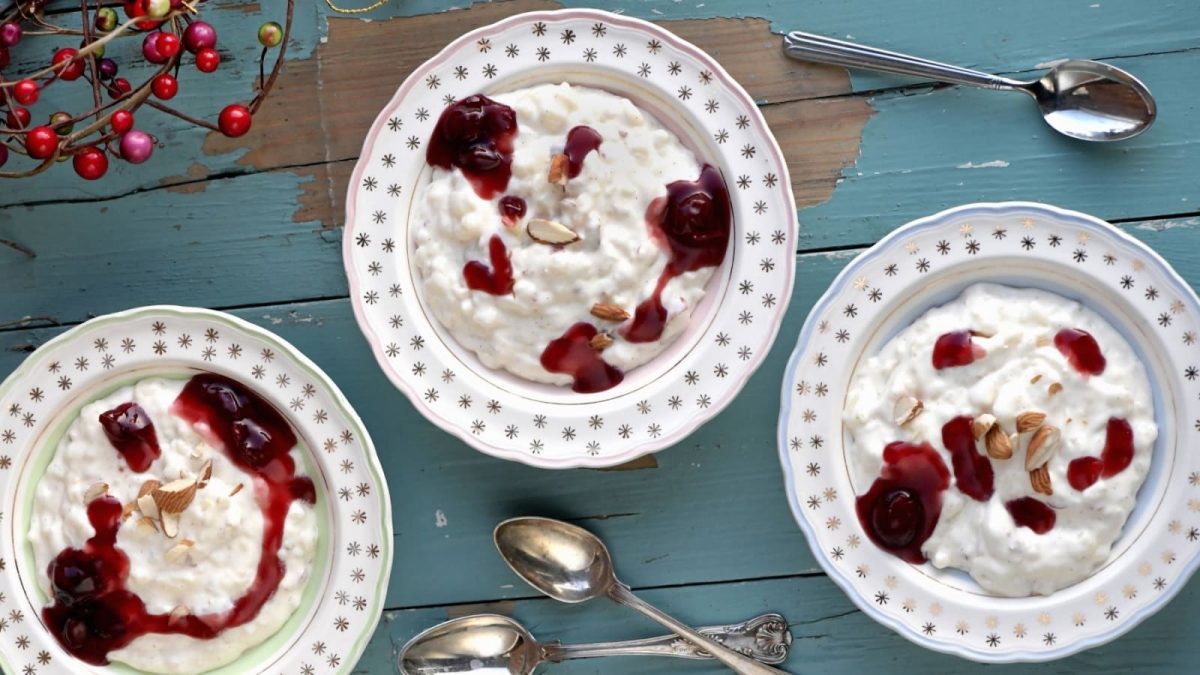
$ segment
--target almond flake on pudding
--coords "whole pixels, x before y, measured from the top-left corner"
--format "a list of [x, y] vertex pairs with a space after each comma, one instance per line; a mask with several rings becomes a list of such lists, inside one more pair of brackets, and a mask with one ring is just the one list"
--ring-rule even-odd
[[606, 303], [597, 303], [592, 305], [590, 310], [590, 314], [595, 317], [607, 321], [618, 322], [622, 322], [630, 318], [629, 312], [619, 306]]
[[98, 498], [108, 493], [109, 487], [107, 483], [102, 481], [94, 483], [89, 487], [84, 496], [84, 502], [89, 503]]
[[911, 396], [906, 395], [898, 399], [894, 408], [894, 412], [896, 424], [902, 427], [913, 421], [923, 410], [923, 403], [919, 400]]
[[602, 351], [614, 344], [614, 340], [607, 333], [598, 333], [590, 339], [589, 343], [592, 348], [598, 351]]
[[[1043, 291], [977, 283], [943, 306], [931, 308], [897, 331], [875, 354], [865, 354], [851, 376], [844, 403], [845, 454], [861, 523], [874, 546], [911, 563], [965, 570], [985, 593], [1011, 597], [1049, 594], [1083, 580], [1104, 564], [1136, 502], [1136, 495], [1149, 470], [1157, 429], [1146, 369], [1123, 337], [1098, 314], [1071, 300]], [[895, 402], [906, 395], [923, 403], [921, 415], [902, 426]], [[1102, 353], [1103, 360], [1072, 352], [1076, 343]], [[940, 343], [951, 352], [935, 368], [933, 353]], [[1104, 459], [1106, 447], [1122, 448], [1118, 461]], [[1057, 396], [1068, 386], [1072, 394]]]
[[566, 245], [579, 241], [579, 235], [565, 226], [555, 221], [539, 218], [532, 218], [527, 225], [526, 230], [531, 239], [540, 243], [551, 245]]

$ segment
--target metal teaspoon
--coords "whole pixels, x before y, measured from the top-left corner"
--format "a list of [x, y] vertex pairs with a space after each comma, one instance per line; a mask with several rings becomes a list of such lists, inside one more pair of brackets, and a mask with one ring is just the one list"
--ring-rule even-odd
[[566, 603], [580, 603], [598, 597], [605, 596], [640, 612], [708, 652], [732, 670], [743, 675], [779, 675], [782, 671], [760, 663], [728, 648], [689, 627], [640, 599], [616, 578], [609, 552], [601, 540], [586, 530], [564, 522], [546, 518], [524, 517], [507, 520], [499, 524], [494, 533], [495, 544], [501, 556], [514, 572], [535, 588], [552, 598]]
[[[712, 659], [711, 655], [673, 634], [661, 637], [617, 642], [565, 645], [555, 642], [539, 643], [525, 627], [511, 618], [498, 615], [485, 614], [457, 618], [430, 628], [411, 639], [400, 652], [398, 664], [401, 675], [428, 675], [458, 673], [496, 673], [500, 675], [531, 675], [541, 663], [604, 656], [651, 655], [695, 659]], [[785, 618], [777, 614], [766, 614], [736, 625], [704, 627], [699, 630], [765, 663], [779, 663], [786, 659], [792, 641]]]
[[1021, 81], [916, 57], [793, 30], [784, 37], [784, 52], [791, 58], [915, 76], [943, 82], [992, 89], [1021, 91], [1031, 96], [1037, 104], [1045, 121], [1058, 132], [1070, 137], [1087, 141], [1114, 141], [1136, 136], [1150, 127], [1156, 117], [1156, 104], [1147, 87], [1135, 77], [1123, 70], [1100, 62], [1085, 60], [1067, 60], [1057, 63], [1038, 80]]

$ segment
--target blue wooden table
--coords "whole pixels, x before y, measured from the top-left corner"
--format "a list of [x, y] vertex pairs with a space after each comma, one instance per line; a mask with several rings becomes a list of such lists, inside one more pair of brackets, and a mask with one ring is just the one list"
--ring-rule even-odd
[[[520, 0], [452, 9], [436, 0], [395, 0], [359, 18], [339, 17], [322, 2], [300, 2], [283, 76], [249, 135], [232, 141], [168, 119], [144, 122], [167, 143], [147, 165], [115, 167], [101, 183], [83, 183], [64, 166], [29, 181], [0, 183], [0, 236], [36, 251], [35, 259], [0, 247], [0, 369], [7, 373], [48, 337], [97, 314], [149, 303], [180, 303], [225, 309], [275, 331], [307, 353], [337, 381], [366, 422], [378, 449], [393, 495], [396, 551], [386, 613], [358, 670], [391, 673], [396, 649], [418, 630], [449, 617], [484, 611], [515, 615], [543, 639], [591, 641], [658, 634], [655, 625], [609, 603], [565, 607], [540, 598], [507, 570], [494, 553], [490, 535], [495, 522], [517, 514], [542, 514], [574, 521], [605, 537], [616, 557], [621, 577], [650, 600], [692, 624], [731, 622], [773, 609], [789, 617], [795, 641], [788, 668], [795, 672], [963, 672], [969, 663], [920, 649], [863, 616], [820, 571], [786, 506], [774, 439], [782, 369], [807, 311], [844, 263], [898, 224], [959, 203], [1015, 199], [1044, 201], [1107, 218], [1155, 248], [1193, 284], [1200, 280], [1200, 82], [1200, 6], [1191, 0], [1010, 0], [998, 3], [847, 0], [604, 0], [602, 7], [660, 22], [715, 55], [759, 102], [789, 161], [802, 224], [795, 293], [776, 348], [733, 406], [678, 446], [614, 470], [551, 472], [485, 458], [426, 422], [380, 373], [351, 315], [340, 251], [345, 185], [370, 121], [411, 69], [462, 32], [515, 12], [559, 6], [550, 0]], [[1061, 139], [1046, 128], [1023, 97], [790, 63], [779, 55], [779, 33], [796, 27], [1018, 77], [1063, 56], [1107, 60], [1140, 76], [1159, 99], [1160, 121], [1134, 141], [1099, 147]], [[1200, 586], [1194, 583], [1162, 612], [1116, 642], [1052, 665], [999, 667], [1003, 672], [1195, 672], [1200, 651], [1192, 620], [1200, 611]], [[225, 64], [216, 75], [183, 80], [178, 107], [208, 118], [248, 90], [257, 70], [253, 32], [265, 17], [281, 17], [282, 0], [220, 0], [207, 12], [222, 34]], [[555, 667], [562, 673], [723, 672], [712, 665], [644, 659], [575, 662]]]

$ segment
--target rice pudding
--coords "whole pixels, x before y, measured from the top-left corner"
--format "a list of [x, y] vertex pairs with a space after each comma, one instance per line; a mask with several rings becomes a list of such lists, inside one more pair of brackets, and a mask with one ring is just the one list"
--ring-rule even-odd
[[858, 496], [857, 509], [865, 531], [875, 544], [907, 561], [965, 570], [986, 590], [1002, 596], [1046, 595], [1085, 579], [1108, 559], [1149, 469], [1157, 429], [1146, 370], [1126, 341], [1099, 315], [1071, 300], [1043, 291], [977, 283], [948, 304], [929, 310], [858, 367], [847, 394], [843, 419], [849, 438], [847, 457]]
[[578, 392], [598, 392], [619, 384], [625, 372], [649, 361], [682, 333], [728, 247], [731, 218], [729, 193], [718, 169], [702, 163], [670, 132], [627, 99], [597, 89], [562, 84], [535, 86], [489, 97], [476, 94], [445, 109], [426, 148], [430, 176], [415, 199], [412, 220], [413, 260], [421, 278], [425, 304], [451, 336], [491, 368], [502, 369], [532, 381], [573, 387]]
[[234, 381], [201, 373], [188, 380], [145, 379], [86, 405], [67, 429], [36, 488], [28, 537], [38, 572], [37, 582], [53, 603], [42, 611], [45, 624], [69, 653], [94, 666], [117, 662], [151, 673], [201, 673], [226, 664], [277, 632], [298, 608], [312, 570], [318, 535], [314, 485], [302, 472], [301, 447], [285, 419], [267, 403]]

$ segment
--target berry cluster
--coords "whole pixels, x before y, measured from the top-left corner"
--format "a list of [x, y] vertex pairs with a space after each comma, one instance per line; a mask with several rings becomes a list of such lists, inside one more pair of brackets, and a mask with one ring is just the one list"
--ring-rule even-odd
[[[178, 94], [180, 71], [188, 61], [201, 73], [214, 73], [221, 65], [216, 28], [198, 17], [205, 0], [123, 0], [123, 19], [116, 9], [102, 2], [84, 3], [81, 30], [48, 23], [46, 10], [53, 0], [19, 0], [0, 12], [0, 178], [31, 176], [69, 158], [77, 174], [87, 180], [97, 180], [107, 172], [111, 156], [136, 165], [147, 161], [158, 144], [156, 137], [136, 127], [135, 116], [143, 104], [233, 138], [248, 133], [254, 115], [272, 86], [280, 68], [294, 10], [294, 0], [289, 0], [285, 26], [270, 20], [259, 27], [257, 37], [262, 49], [255, 97], [247, 103], [231, 103], [222, 109], [215, 122], [192, 117], [166, 104]], [[34, 124], [32, 109], [47, 86], [57, 82], [83, 81], [91, 84], [95, 108], [79, 114], [59, 110], [48, 115], [44, 124]], [[22, 78], [9, 79], [5, 72], [18, 45], [30, 42], [33, 35], [81, 37], [78, 47], [60, 47], [43, 68]], [[119, 62], [108, 55], [116, 39], [141, 36], [140, 59], [159, 68], [147, 81], [137, 86], [119, 74]], [[35, 166], [15, 171], [2, 170], [12, 152], [37, 161]], [[268, 52], [279, 47], [269, 75], [264, 68]]]

